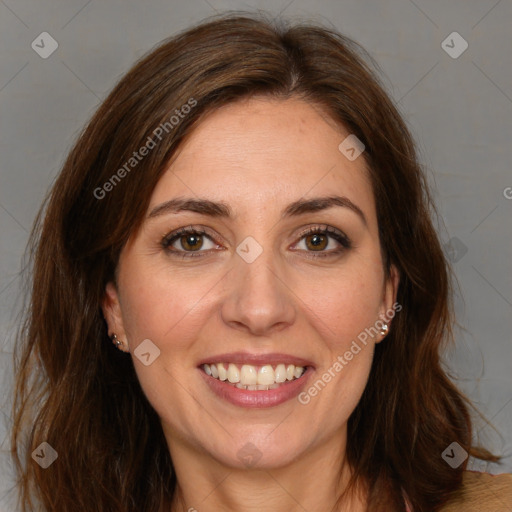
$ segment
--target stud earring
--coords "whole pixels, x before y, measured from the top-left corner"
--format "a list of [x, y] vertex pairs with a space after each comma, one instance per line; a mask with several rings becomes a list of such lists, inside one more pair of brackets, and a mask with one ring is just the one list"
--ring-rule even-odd
[[116, 348], [118, 348], [122, 345], [122, 341], [120, 341], [115, 333], [113, 333], [111, 337], [112, 342], [116, 345]]
[[388, 333], [389, 327], [388, 329], [388, 324], [383, 324], [383, 325], [380, 331], [380, 334], [384, 336]]

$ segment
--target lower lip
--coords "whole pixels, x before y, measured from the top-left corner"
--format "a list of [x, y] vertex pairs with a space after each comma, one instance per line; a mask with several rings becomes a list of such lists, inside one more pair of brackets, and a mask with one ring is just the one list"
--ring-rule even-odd
[[220, 380], [207, 375], [202, 369], [198, 369], [205, 381], [216, 395], [237, 406], [248, 408], [265, 408], [279, 405], [297, 396], [305, 386], [307, 381], [313, 371], [312, 367], [307, 367], [305, 372], [300, 378], [282, 383], [278, 388], [266, 390], [259, 390], [249, 391], [244, 389], [240, 389], [232, 385]]

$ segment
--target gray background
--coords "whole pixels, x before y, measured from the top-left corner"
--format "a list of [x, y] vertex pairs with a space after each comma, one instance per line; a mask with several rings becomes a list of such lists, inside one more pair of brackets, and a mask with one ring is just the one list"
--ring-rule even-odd
[[[2, 40], [0, 87], [1, 122], [0, 241], [0, 345], [1, 415], [0, 442], [0, 510], [15, 510], [9, 503], [12, 469], [6, 453], [12, 367], [11, 358], [19, 284], [20, 260], [36, 210], [54, 179], [76, 135], [120, 77], [143, 54], [161, 40], [217, 11], [229, 9], [262, 9], [294, 19], [299, 17], [327, 23], [362, 44], [380, 64], [386, 87], [404, 115], [418, 143], [421, 159], [433, 185], [442, 221], [438, 231], [450, 254], [461, 287], [456, 301], [459, 324], [456, 346], [445, 357], [454, 377], [499, 432], [481, 422], [475, 429], [482, 441], [508, 456], [501, 467], [470, 460], [470, 469], [512, 473], [512, 376], [511, 311], [512, 307], [511, 234], [512, 190], [511, 150], [512, 78], [510, 55], [512, 44], [512, 4], [511, 0], [449, 1], [434, 0], [342, 1], [285, 0], [244, 2], [215, 0], [164, 1], [78, 0], [0, 0], [0, 36]], [[60, 45], [51, 56], [44, 60], [31, 47], [31, 43], [46, 30]], [[454, 60], [440, 45], [455, 30], [468, 42], [468, 49]], [[459, 43], [448, 41], [449, 45], [460, 48]]]

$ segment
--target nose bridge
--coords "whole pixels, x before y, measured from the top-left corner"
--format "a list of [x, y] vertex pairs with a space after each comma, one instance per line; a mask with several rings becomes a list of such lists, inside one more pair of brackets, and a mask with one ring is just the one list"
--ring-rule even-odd
[[[253, 241], [249, 240], [240, 244], [237, 251], [241, 256], [237, 254], [233, 261], [234, 266], [228, 287], [228, 293], [225, 299], [222, 310], [224, 321], [239, 328], [243, 326], [255, 334], [262, 334], [278, 326], [283, 327], [292, 323], [295, 317], [295, 311], [292, 294], [285, 282], [272, 250], [263, 248], [258, 256], [253, 260], [245, 257], [257, 249]], [[252, 256], [257, 253], [253, 252]]]
[[259, 258], [250, 264], [244, 261], [237, 262], [237, 272], [241, 287], [241, 291], [247, 291], [247, 297], [256, 297], [261, 295], [271, 301], [277, 300], [283, 291], [279, 289], [282, 284], [282, 278], [279, 274], [274, 258], [269, 249], [257, 257]]

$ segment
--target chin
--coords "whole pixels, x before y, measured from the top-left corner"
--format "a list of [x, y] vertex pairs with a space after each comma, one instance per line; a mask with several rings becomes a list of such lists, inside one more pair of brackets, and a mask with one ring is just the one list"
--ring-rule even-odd
[[234, 451], [220, 455], [217, 458], [226, 465], [240, 469], [257, 469], [266, 470], [275, 469], [286, 466], [298, 457], [302, 451], [301, 447], [297, 440], [293, 441], [290, 436], [276, 436], [272, 434], [265, 439], [257, 436], [249, 436], [234, 440], [232, 444]]

